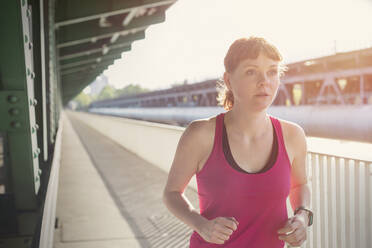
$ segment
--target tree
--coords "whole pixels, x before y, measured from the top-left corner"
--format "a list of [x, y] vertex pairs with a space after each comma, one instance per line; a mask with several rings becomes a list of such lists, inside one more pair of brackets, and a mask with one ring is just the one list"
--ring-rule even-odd
[[113, 87], [110, 85], [106, 85], [99, 94], [95, 100], [102, 100], [112, 98], [116, 96], [116, 92], [117, 90]]
[[135, 84], [130, 84], [120, 89], [116, 90], [115, 95], [116, 96], [124, 96], [136, 94], [147, 92], [149, 91], [149, 89], [143, 88], [139, 85]]
[[86, 94], [82, 91], [79, 95], [74, 98], [73, 100], [77, 102], [78, 105], [77, 108], [81, 108], [89, 105], [93, 100], [91, 96], [87, 94]]

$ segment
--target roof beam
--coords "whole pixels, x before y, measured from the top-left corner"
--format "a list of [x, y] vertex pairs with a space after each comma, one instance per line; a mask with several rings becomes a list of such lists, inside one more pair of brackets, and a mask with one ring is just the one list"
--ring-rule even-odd
[[[73, 0], [66, 0], [57, 2], [62, 6], [56, 6], [60, 9], [66, 10], [57, 15], [57, 20], [55, 26], [57, 28], [64, 26], [83, 22], [98, 19], [102, 17], [106, 17], [116, 15], [123, 14], [131, 12], [139, 7], [144, 8], [153, 8], [166, 5], [170, 5], [176, 2], [176, 0], [154, 0], [140, 1], [136, 0], [116, 1], [111, 0], [111, 1], [106, 0], [104, 1], [96, 1], [96, 3], [92, 4], [92, 0], [79, 1]], [[95, 6], [97, 3], [100, 4], [99, 9]], [[82, 6], [84, 6], [84, 11], [76, 11], [82, 9]], [[66, 15], [61, 18], [61, 14]]]
[[66, 82], [68, 83], [72, 81], [79, 81], [83, 80], [92, 75], [92, 72], [88, 73], [83, 73], [69, 74], [62, 76], [62, 78], [63, 86]]
[[88, 22], [77, 25], [72, 25], [58, 31], [58, 37], [59, 35], [58, 44], [60, 48], [63, 44], [65, 47], [67, 42], [70, 45], [84, 43], [92, 40], [105, 38], [110, 37], [119, 32], [124, 35], [146, 29], [148, 25], [164, 22], [165, 20], [165, 13], [159, 12], [153, 15], [149, 16], [145, 16], [134, 19], [129, 25], [124, 28], [123, 26], [115, 26], [103, 28], [98, 28], [97, 25]]
[[[125, 28], [121, 25], [104, 28], [99, 28], [95, 25], [91, 23], [85, 23], [78, 25], [69, 26], [65, 28], [58, 31], [58, 45], [62, 44], [74, 42], [76, 44], [82, 43], [96, 39], [111, 37], [116, 33], [119, 32], [124, 35], [146, 29], [148, 25], [164, 22], [165, 18], [165, 13], [160, 12], [150, 16], [143, 16], [135, 19], [127, 26]], [[77, 40], [80, 43], [76, 43]]]
[[61, 48], [71, 46], [82, 44], [82, 43], [95, 42], [100, 39], [111, 38], [113, 41], [115, 37], [121, 36], [125, 36], [130, 34], [134, 34], [138, 32], [144, 32], [144, 30], [148, 27], [146, 26], [137, 28], [130, 29], [126, 29], [119, 32], [109, 33], [94, 37], [90, 37], [77, 40], [73, 40], [71, 41], [58, 44], [57, 43], [57, 48]]
[[[63, 66], [70, 65], [70, 64], [74, 65], [74, 64], [78, 65], [80, 63], [84, 64], [86, 60], [87, 61], [92, 62], [92, 61], [96, 61], [100, 59], [101, 60], [105, 60], [109, 58], [116, 58], [116, 59], [121, 57], [121, 54], [108, 54], [110, 55], [100, 56], [87, 56], [79, 59], [73, 58], [75, 59], [64, 60], [60, 61], [60, 68], [63, 68]], [[95, 55], [97, 54], [92, 54]]]
[[145, 33], [146, 32], [142, 31], [137, 33], [124, 36], [122, 36], [116, 39], [116, 41], [112, 42], [109, 40], [102, 40], [95, 43], [84, 43], [82, 44], [69, 47], [61, 48], [59, 52], [60, 55], [62, 56], [79, 52], [83, 52], [95, 49], [99, 47], [101, 47], [105, 45], [109, 45], [111, 47], [120, 44], [130, 44], [136, 40], [143, 39], [145, 38]]
[[108, 62], [97, 64], [91, 65], [79, 67], [77, 68], [72, 68], [64, 70], [62, 70], [60, 74], [63, 76], [69, 74], [79, 72], [88, 72], [92, 70], [92, 69], [97, 70], [103, 67], [105, 67], [112, 64], [114, 62], [112, 61], [106, 61]]
[[115, 56], [104, 56], [88, 60], [84, 60], [73, 63], [65, 64], [60, 66], [60, 69], [64, 69], [76, 67], [83, 65], [97, 63], [110, 60], [115, 60], [121, 58], [121, 54], [119, 54]]
[[[60, 65], [64, 65], [70, 63], [72, 63], [84, 60], [101, 58], [103, 56], [102, 52], [98, 52], [87, 55], [81, 55], [83, 56], [68, 59], [64, 59], [59, 61]], [[104, 55], [104, 57], [115, 56], [124, 52], [128, 50], [127, 49], [125, 46], [124, 48], [112, 49], [107, 52], [108, 53]]]
[[101, 74], [101, 71], [97, 70], [93, 70], [90, 74], [85, 74], [85, 76], [83, 77], [70, 78], [69, 80], [65, 80], [62, 85], [64, 94], [76, 91], [76, 89], [83, 89], [93, 81], [97, 76]]
[[101, 48], [94, 49], [82, 52], [72, 54], [63, 56], [60, 57], [60, 60], [68, 59], [85, 56], [86, 55], [90, 55], [95, 53], [99, 53], [102, 55], [104, 55], [108, 53], [108, 51], [116, 49], [122, 49], [122, 52], [131, 50], [131, 45], [125, 44], [125, 43], [123, 44], [119, 44], [114, 46], [110, 46], [110, 47], [105, 46]]

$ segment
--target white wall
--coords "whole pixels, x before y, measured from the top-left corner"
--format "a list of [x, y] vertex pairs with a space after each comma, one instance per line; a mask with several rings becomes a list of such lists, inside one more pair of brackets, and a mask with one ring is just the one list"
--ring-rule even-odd
[[[65, 111], [71, 116], [83, 122], [138, 156], [163, 170], [168, 173], [170, 169], [177, 146], [179, 140], [185, 128], [169, 125], [129, 119], [121, 117], [105, 116], [82, 112]], [[197, 190], [197, 186], [195, 176], [193, 176], [188, 185]]]

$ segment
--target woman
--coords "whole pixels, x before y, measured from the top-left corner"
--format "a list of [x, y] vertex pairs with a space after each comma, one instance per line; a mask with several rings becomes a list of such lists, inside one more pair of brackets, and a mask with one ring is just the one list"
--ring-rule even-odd
[[[265, 112], [275, 98], [278, 89], [283, 68], [280, 63], [283, 59], [277, 49], [263, 38], [252, 37], [237, 40], [231, 45], [224, 60], [225, 70], [219, 96], [219, 102], [228, 111], [209, 119], [196, 120], [189, 124], [180, 139], [164, 191], [163, 198], [165, 204], [172, 213], [194, 230], [190, 240], [190, 248], [209, 247], [225, 247], [274, 248], [284, 247], [284, 241], [293, 246], [300, 246], [306, 239], [306, 228], [312, 221], [312, 214], [309, 208], [310, 196], [306, 174], [306, 141], [303, 129], [292, 122], [276, 119]], [[196, 211], [183, 194], [185, 188], [194, 174], [196, 174], [198, 189], [200, 212]], [[288, 194], [295, 214], [288, 220], [286, 202]]]

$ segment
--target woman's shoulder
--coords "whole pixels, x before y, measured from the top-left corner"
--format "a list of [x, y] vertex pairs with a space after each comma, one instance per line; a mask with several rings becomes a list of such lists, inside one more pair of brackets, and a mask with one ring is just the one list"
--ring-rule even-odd
[[288, 153], [291, 158], [295, 157], [297, 155], [295, 154], [303, 153], [303, 150], [306, 150], [306, 135], [304, 129], [298, 124], [294, 122], [282, 119], [275, 117], [280, 123], [282, 130], [284, 142]]
[[280, 124], [282, 128], [283, 135], [287, 136], [287, 137], [292, 139], [301, 136], [299, 137], [304, 137], [305, 135], [305, 133], [302, 127], [298, 124], [294, 122], [282, 119], [275, 117], [280, 123]]
[[188, 124], [184, 132], [194, 137], [199, 140], [203, 140], [207, 139], [208, 140], [211, 136], [213, 139], [215, 130], [216, 122], [216, 116], [212, 116], [212, 117], [201, 119], [194, 120]]
[[210, 153], [213, 146], [216, 121], [216, 117], [215, 116], [203, 119], [198, 119], [190, 122], [183, 133], [179, 143], [182, 148], [182, 151], [188, 154], [192, 154], [195, 160], [196, 170], [199, 171], [200, 165], [205, 159], [206, 156]]

